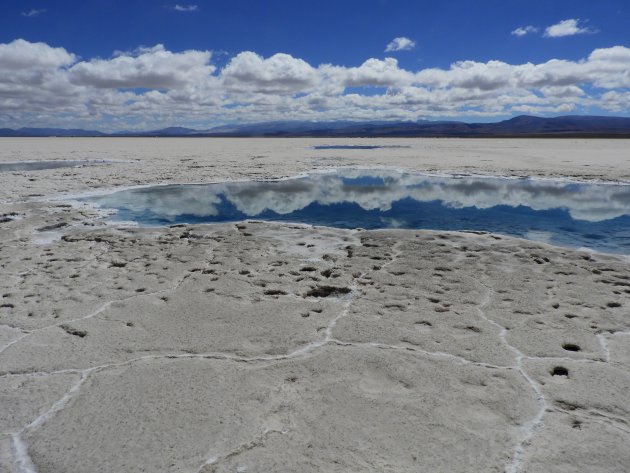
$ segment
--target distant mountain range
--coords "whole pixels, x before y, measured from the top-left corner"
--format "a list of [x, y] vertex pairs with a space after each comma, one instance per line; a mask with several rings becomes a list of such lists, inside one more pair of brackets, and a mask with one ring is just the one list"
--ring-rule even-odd
[[16, 129], [4, 128], [0, 128], [0, 137], [40, 137], [59, 136], [88, 137], [107, 136], [107, 134], [95, 130], [73, 129], [47, 128], [22, 128]]
[[621, 137], [630, 138], [630, 117], [580, 116], [563, 116], [548, 118], [522, 115], [511, 119], [493, 123], [468, 123], [456, 121], [374, 121], [364, 122], [342, 121], [319, 122], [301, 121], [281, 121], [236, 125], [224, 125], [205, 130], [177, 127], [172, 127], [144, 132], [128, 131], [105, 133], [93, 130], [48, 128], [38, 128], [0, 129], [0, 137], [47, 137], [51, 136], [70, 137]]

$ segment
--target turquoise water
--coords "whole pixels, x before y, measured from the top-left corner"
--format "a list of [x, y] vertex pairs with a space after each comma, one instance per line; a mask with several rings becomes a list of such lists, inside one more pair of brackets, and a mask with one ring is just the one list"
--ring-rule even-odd
[[168, 225], [178, 223], [214, 223], [251, 219], [293, 222], [343, 228], [397, 228], [472, 231], [484, 231], [509, 235], [575, 248], [583, 247], [604, 252], [630, 254], [630, 186], [618, 184], [591, 184], [560, 181], [462, 176], [429, 176], [386, 170], [367, 170], [345, 169], [329, 173], [316, 173], [303, 177], [279, 181], [258, 181], [160, 186], [132, 189], [84, 199], [101, 207], [116, 210], [115, 220], [134, 221], [141, 225]]

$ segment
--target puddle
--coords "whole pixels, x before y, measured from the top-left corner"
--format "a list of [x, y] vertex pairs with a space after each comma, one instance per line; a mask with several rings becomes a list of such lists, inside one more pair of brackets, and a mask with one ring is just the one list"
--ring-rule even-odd
[[49, 161], [38, 161], [12, 162], [0, 163], [0, 172], [23, 171], [33, 171], [82, 166], [86, 165], [109, 164], [114, 161], [102, 160], [51, 160]]
[[515, 236], [570, 247], [584, 247], [603, 252], [630, 254], [630, 185], [592, 184], [545, 180], [460, 176], [436, 177], [386, 170], [343, 169], [338, 171], [279, 181], [258, 181], [159, 186], [131, 189], [83, 199], [104, 208], [117, 210], [112, 219], [120, 221], [134, 221], [141, 225], [165, 225], [179, 223], [212, 223], [250, 219], [295, 222], [342, 228], [393, 228], [485, 231]]

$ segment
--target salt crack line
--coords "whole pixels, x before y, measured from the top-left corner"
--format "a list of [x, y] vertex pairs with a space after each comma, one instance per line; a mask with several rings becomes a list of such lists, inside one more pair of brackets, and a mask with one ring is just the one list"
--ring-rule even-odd
[[79, 318], [61, 321], [58, 323], [54, 324], [32, 331], [33, 333], [37, 331], [57, 326], [89, 319], [95, 317], [109, 308], [113, 304], [126, 302], [132, 299], [147, 296], [151, 296], [177, 290], [182, 283], [191, 275], [186, 274], [170, 288], [161, 289], [153, 292], [135, 294], [125, 298], [109, 301], [105, 303], [97, 310], [85, 316]]
[[603, 333], [600, 333], [596, 335], [597, 340], [598, 340], [603, 353], [605, 363], [606, 362], [610, 362], [610, 352], [608, 346], [607, 341]]
[[515, 447], [512, 460], [506, 467], [506, 473], [516, 473], [522, 469], [527, 446], [529, 445], [537, 430], [542, 424], [545, 412], [548, 408], [548, 404], [540, 387], [527, 373], [523, 368], [523, 360], [527, 358], [522, 352], [508, 342], [506, 337], [508, 329], [486, 316], [484, 309], [489, 305], [494, 293], [493, 289], [482, 282], [479, 283], [486, 288], [486, 293], [483, 301], [477, 308], [480, 317], [500, 330], [499, 336], [503, 344], [511, 351], [515, 354], [515, 363], [513, 367], [526, 380], [533, 392], [537, 403], [539, 404], [539, 409], [534, 418], [522, 426], [523, 436], [521, 440]]
[[[334, 318], [331, 321], [325, 330], [325, 336], [323, 339], [310, 343], [287, 354], [269, 357], [243, 358], [222, 356], [223, 359], [228, 358], [237, 361], [276, 361], [293, 359], [311, 352], [316, 349], [331, 343], [337, 343], [333, 336], [332, 332], [338, 321], [347, 316], [358, 291], [356, 283], [351, 286], [351, 290], [348, 295], [342, 311]], [[208, 466], [216, 465], [245, 451], [264, 445], [265, 440], [270, 434], [275, 433], [285, 434], [289, 431], [285, 429], [281, 431], [275, 430], [270, 430], [266, 431], [258, 438], [246, 444], [242, 445], [234, 451], [228, 454], [218, 457], [211, 454], [197, 472], [200, 473]], [[357, 277], [353, 281], [363, 276], [363, 273]], [[214, 356], [220, 356], [224, 354], [217, 354]], [[213, 356], [211, 355], [204, 357], [207, 358]]]
[[16, 468], [18, 473], [37, 473], [37, 470], [32, 461], [28, 452], [28, 447], [22, 438], [23, 434], [29, 431], [35, 430], [52, 417], [59, 411], [63, 409], [77, 391], [78, 392], [83, 384], [88, 378], [90, 374], [96, 368], [90, 368], [81, 372], [81, 376], [78, 382], [73, 385], [65, 395], [51, 406], [51, 408], [17, 432], [12, 434], [12, 447]]
[[335, 317], [331, 321], [325, 329], [325, 335], [323, 339], [310, 343], [302, 347], [297, 349], [285, 356], [285, 358], [293, 358], [308, 353], [313, 350], [335, 341], [332, 333], [335, 327], [340, 320], [346, 317], [349, 313], [352, 305], [355, 300], [358, 290], [355, 280], [362, 278], [365, 273], [361, 273], [358, 277], [353, 277], [353, 283], [350, 287], [350, 291], [347, 296], [342, 311]]
[[564, 357], [542, 356], [543, 357], [536, 356], [532, 356], [524, 355], [521, 359], [536, 361], [536, 360], [545, 361], [561, 361], [581, 363], [590, 363], [595, 364], [600, 363], [604, 363], [605, 361], [597, 359], [579, 358]]
[[608, 345], [608, 341], [607, 337], [630, 336], [630, 331], [612, 331], [599, 333], [596, 336], [599, 342], [603, 352], [604, 356], [604, 362], [611, 362], [611, 358], [610, 351]]
[[492, 369], [513, 370], [513, 366], [505, 366], [473, 361], [447, 352], [432, 352], [411, 346], [403, 345], [392, 345], [374, 342], [350, 342], [337, 339], [334, 339], [330, 341], [340, 346], [361, 347], [372, 347], [380, 349], [408, 351], [417, 353], [431, 357], [452, 359], [466, 365], [470, 365]]
[[25, 333], [24, 333], [19, 337], [13, 340], [6, 345], [1, 349], [0, 350], [0, 355], [9, 348], [13, 345], [17, 343], [31, 334], [33, 332], [27, 332]]
[[[24, 427], [17, 433], [12, 434], [12, 442], [13, 452], [18, 473], [38, 473], [28, 453], [28, 447], [22, 438], [24, 433], [38, 428], [55, 415], [58, 411], [62, 410], [72, 397], [80, 388], [92, 373], [98, 372], [112, 368], [125, 366], [142, 361], [151, 361], [161, 359], [222, 359], [240, 362], [271, 361], [278, 361], [292, 359], [305, 355], [320, 347], [329, 343], [333, 340], [332, 331], [337, 322], [348, 314], [356, 292], [357, 288], [353, 285], [342, 310], [331, 322], [326, 329], [324, 339], [310, 343], [285, 355], [280, 355], [264, 357], [241, 357], [225, 353], [217, 353], [166, 355], [149, 355], [117, 363], [112, 363], [89, 368], [80, 371], [81, 377], [79, 381], [59, 400], [47, 411], [32, 422]], [[69, 372], [72, 370], [60, 370], [60, 372]], [[186, 276], [177, 285], [182, 283]], [[90, 316], [97, 315], [98, 311]]]
[[352, 290], [346, 297], [343, 310], [334, 318], [326, 328], [324, 338], [307, 344], [283, 355], [255, 356], [251, 357], [243, 356], [239, 356], [231, 353], [221, 352], [187, 353], [178, 353], [147, 355], [123, 361], [94, 366], [84, 369], [71, 368], [49, 372], [8, 373], [2, 376], [19, 375], [50, 375], [68, 373], [83, 373], [89, 370], [92, 372], [98, 372], [108, 369], [125, 366], [144, 361], [150, 361], [168, 359], [213, 359], [247, 363], [252, 362], [268, 362], [289, 360], [306, 355], [318, 348], [336, 341], [332, 335], [332, 331], [337, 322], [348, 314], [352, 303], [354, 299], [354, 294], [356, 290], [356, 286], [351, 286]]
[[0, 350], [0, 355], [11, 346], [16, 343], [36, 333], [52, 328], [89, 319], [94, 318], [109, 308], [113, 303], [123, 303], [132, 299], [142, 297], [160, 294], [177, 290], [179, 287], [190, 275], [186, 274], [174, 285], [172, 287], [163, 289], [148, 293], [135, 294], [125, 298], [108, 301], [102, 305], [96, 310], [89, 314], [79, 318], [64, 320], [54, 324], [49, 325], [25, 332], [23, 335], [12, 341]]
[[16, 273], [14, 274], [17, 276], [22, 277], [27, 275], [35, 271], [38, 268], [32, 267], [30, 268], [27, 269], [27, 270]]
[[279, 434], [283, 435], [288, 433], [288, 429], [279, 430], [274, 429], [266, 430], [261, 434], [251, 441], [241, 445], [233, 451], [218, 457], [211, 454], [208, 455], [208, 459], [202, 464], [197, 473], [202, 473], [206, 466], [215, 466], [222, 462], [239, 455], [245, 452], [264, 445], [268, 438], [273, 434]]
[[350, 293], [346, 296], [346, 300], [342, 310], [338, 315], [333, 318], [326, 328], [324, 338], [307, 344], [294, 350], [284, 355], [276, 355], [253, 357], [241, 357], [224, 353], [189, 354], [175, 355], [169, 357], [171, 358], [207, 358], [226, 359], [234, 361], [245, 362], [270, 361], [280, 361], [294, 359], [306, 355], [319, 348], [335, 341], [332, 332], [337, 323], [343, 318], [347, 316], [356, 297], [357, 286], [352, 284]]
[[[28, 453], [28, 446], [21, 437], [25, 432], [35, 430], [65, 407], [72, 397], [80, 388], [92, 372], [99, 371], [117, 365], [115, 364], [110, 364], [90, 368], [80, 371], [81, 376], [78, 382], [60, 399], [47, 411], [28, 424], [19, 431], [11, 435], [12, 439], [12, 449], [15, 461], [15, 465], [18, 473], [37, 473], [37, 470], [32, 461]], [[178, 281], [173, 287], [153, 292], [154, 293], [134, 295], [127, 298], [115, 301], [109, 301], [92, 313], [78, 319], [67, 321], [63, 321], [57, 324], [41, 328], [27, 333], [13, 341], [3, 348], [0, 354], [8, 348], [19, 341], [41, 330], [94, 317], [108, 308], [112, 303], [125, 301], [137, 297], [148, 295], [154, 295], [164, 292], [176, 290], [189, 275], [187, 274]], [[60, 370], [57, 372], [71, 372], [74, 370]]]
[[[332, 332], [338, 321], [349, 314], [350, 308], [358, 290], [356, 284], [353, 284], [342, 311], [334, 318], [326, 328], [324, 338], [315, 342], [310, 343], [285, 355], [280, 355], [264, 357], [240, 357], [225, 353], [186, 354], [172, 355], [149, 355], [118, 363], [107, 364], [89, 368], [82, 371], [80, 380], [59, 400], [46, 412], [16, 433], [12, 434], [13, 452], [18, 473], [38, 473], [28, 453], [28, 447], [21, 437], [25, 432], [35, 430], [65, 407], [70, 400], [92, 373], [99, 372], [107, 369], [129, 365], [135, 362], [162, 359], [222, 359], [240, 362], [267, 361], [279, 361], [297, 358], [334, 341]], [[111, 301], [105, 304], [98, 310], [84, 317], [42, 328], [36, 330], [41, 330], [55, 326], [96, 316], [115, 302], [124, 301], [137, 297], [156, 294], [177, 289], [189, 275], [185, 275], [174, 287], [147, 294], [136, 295], [117, 301]], [[24, 335], [21, 339], [35, 332], [34, 331]], [[206, 462], [202, 467], [213, 463]], [[363, 276], [363, 272], [359, 277]]]
[[389, 261], [385, 263], [381, 266], [381, 269], [386, 267], [396, 262], [398, 258], [402, 255], [403, 251], [399, 249], [400, 245], [405, 242], [401, 241], [398, 241], [400, 242], [396, 242], [391, 246], [392, 254]]
[[0, 376], [0, 378], [10, 377], [15, 376], [15, 377], [20, 376], [40, 377], [67, 374], [80, 374], [86, 369], [63, 369], [49, 372], [45, 371], [19, 372], [9, 372], [4, 374]]

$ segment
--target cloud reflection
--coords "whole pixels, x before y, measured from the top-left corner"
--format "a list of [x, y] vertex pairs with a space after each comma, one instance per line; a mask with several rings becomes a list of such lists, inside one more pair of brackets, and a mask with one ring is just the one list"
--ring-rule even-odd
[[386, 170], [357, 170], [347, 169], [332, 173], [314, 174], [304, 178], [271, 182], [238, 182], [203, 185], [177, 185], [127, 190], [89, 199], [103, 207], [125, 209], [138, 213], [150, 213], [170, 220], [179, 215], [192, 215], [198, 217], [210, 217], [220, 215], [219, 207], [224, 199], [248, 217], [255, 217], [265, 211], [272, 211], [282, 216], [303, 209], [313, 203], [328, 205], [353, 202], [365, 210], [389, 211], [395, 202], [408, 199], [424, 202], [438, 201], [448, 208], [458, 209], [472, 207], [479, 209], [487, 209], [498, 206], [527, 207], [536, 210], [563, 209], [575, 220], [598, 222], [630, 214], [630, 187], [621, 185], [583, 184], [555, 181], [474, 177], [432, 177]]

